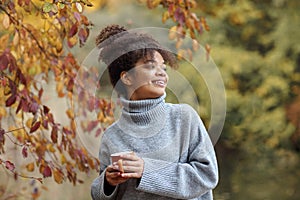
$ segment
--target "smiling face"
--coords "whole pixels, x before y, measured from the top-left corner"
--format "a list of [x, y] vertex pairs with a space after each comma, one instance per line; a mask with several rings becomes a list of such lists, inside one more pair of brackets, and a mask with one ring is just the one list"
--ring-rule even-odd
[[135, 100], [150, 99], [157, 98], [163, 95], [165, 91], [168, 81], [168, 76], [166, 72], [166, 65], [164, 64], [164, 60], [162, 56], [156, 51], [154, 51], [153, 56], [149, 55], [145, 58], [140, 59], [135, 65], [133, 69], [127, 72], [121, 72], [121, 79], [125, 86], [127, 91], [127, 98], [131, 100]]

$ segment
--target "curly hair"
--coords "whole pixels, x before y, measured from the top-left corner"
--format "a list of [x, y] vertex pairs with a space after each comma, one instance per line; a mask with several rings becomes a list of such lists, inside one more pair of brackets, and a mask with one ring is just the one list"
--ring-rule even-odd
[[123, 71], [128, 71], [134, 67], [137, 62], [141, 59], [145, 58], [149, 55], [153, 57], [155, 51], [159, 52], [163, 58], [166, 64], [173, 68], [177, 68], [177, 62], [176, 58], [174, 54], [164, 48], [155, 40], [151, 36], [147, 34], [138, 33], [134, 32], [130, 32], [122, 26], [116, 25], [110, 25], [101, 30], [96, 39], [96, 44], [99, 49], [101, 49], [99, 56], [99, 60], [101, 60], [107, 65], [111, 83], [116, 90], [120, 95], [126, 95], [126, 91], [124, 85], [118, 83], [120, 76]]

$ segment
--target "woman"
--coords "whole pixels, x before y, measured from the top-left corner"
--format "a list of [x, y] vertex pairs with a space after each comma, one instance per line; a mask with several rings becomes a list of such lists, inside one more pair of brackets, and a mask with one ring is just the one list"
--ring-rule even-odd
[[[176, 59], [174, 55], [160, 46], [160, 44], [148, 35], [130, 32], [124, 28], [117, 25], [112, 25], [103, 29], [98, 36], [96, 41], [97, 45], [101, 50], [99, 58], [108, 65], [110, 79], [112, 84], [120, 96], [123, 107], [120, 119], [111, 125], [102, 135], [99, 155], [100, 163], [100, 175], [92, 182], [91, 193], [93, 199], [126, 199], [130, 200], [137, 199], [155, 200], [160, 199], [213, 199], [212, 190], [218, 183], [218, 170], [216, 158], [212, 143], [202, 122], [195, 110], [186, 104], [175, 104], [165, 103], [165, 91], [168, 81], [168, 75], [166, 71], [166, 64], [173, 68], [177, 67]], [[118, 162], [111, 163], [111, 154], [130, 150], [135, 153], [122, 154]]]

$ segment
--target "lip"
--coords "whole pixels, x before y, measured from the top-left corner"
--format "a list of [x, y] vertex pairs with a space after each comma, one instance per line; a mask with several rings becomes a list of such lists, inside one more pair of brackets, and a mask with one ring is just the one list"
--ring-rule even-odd
[[152, 82], [153, 84], [158, 86], [161, 87], [165, 87], [167, 82], [167, 81], [163, 79], [159, 79], [157, 80], [153, 80]]

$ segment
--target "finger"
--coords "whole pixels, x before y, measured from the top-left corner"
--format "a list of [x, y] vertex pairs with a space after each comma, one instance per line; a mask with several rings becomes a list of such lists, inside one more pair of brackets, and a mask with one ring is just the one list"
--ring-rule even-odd
[[121, 159], [119, 159], [118, 162], [119, 171], [122, 173], [124, 173], [123, 162], [123, 160]]
[[106, 173], [106, 177], [109, 178], [114, 179], [120, 177], [121, 173], [118, 171], [116, 172], [108, 172]]
[[124, 160], [123, 160], [122, 164], [124, 165], [122, 166], [133, 166], [137, 167], [142, 166], [142, 163], [139, 161]]
[[132, 178], [141, 178], [142, 176], [142, 174], [140, 173], [122, 173], [121, 176], [123, 178], [127, 178], [125, 179]]
[[109, 165], [106, 169], [107, 172], [114, 172], [118, 171], [118, 167], [117, 167], [113, 165]]
[[122, 154], [120, 157], [123, 159], [129, 160], [136, 161], [140, 159], [135, 153], [131, 153], [133, 154]]

